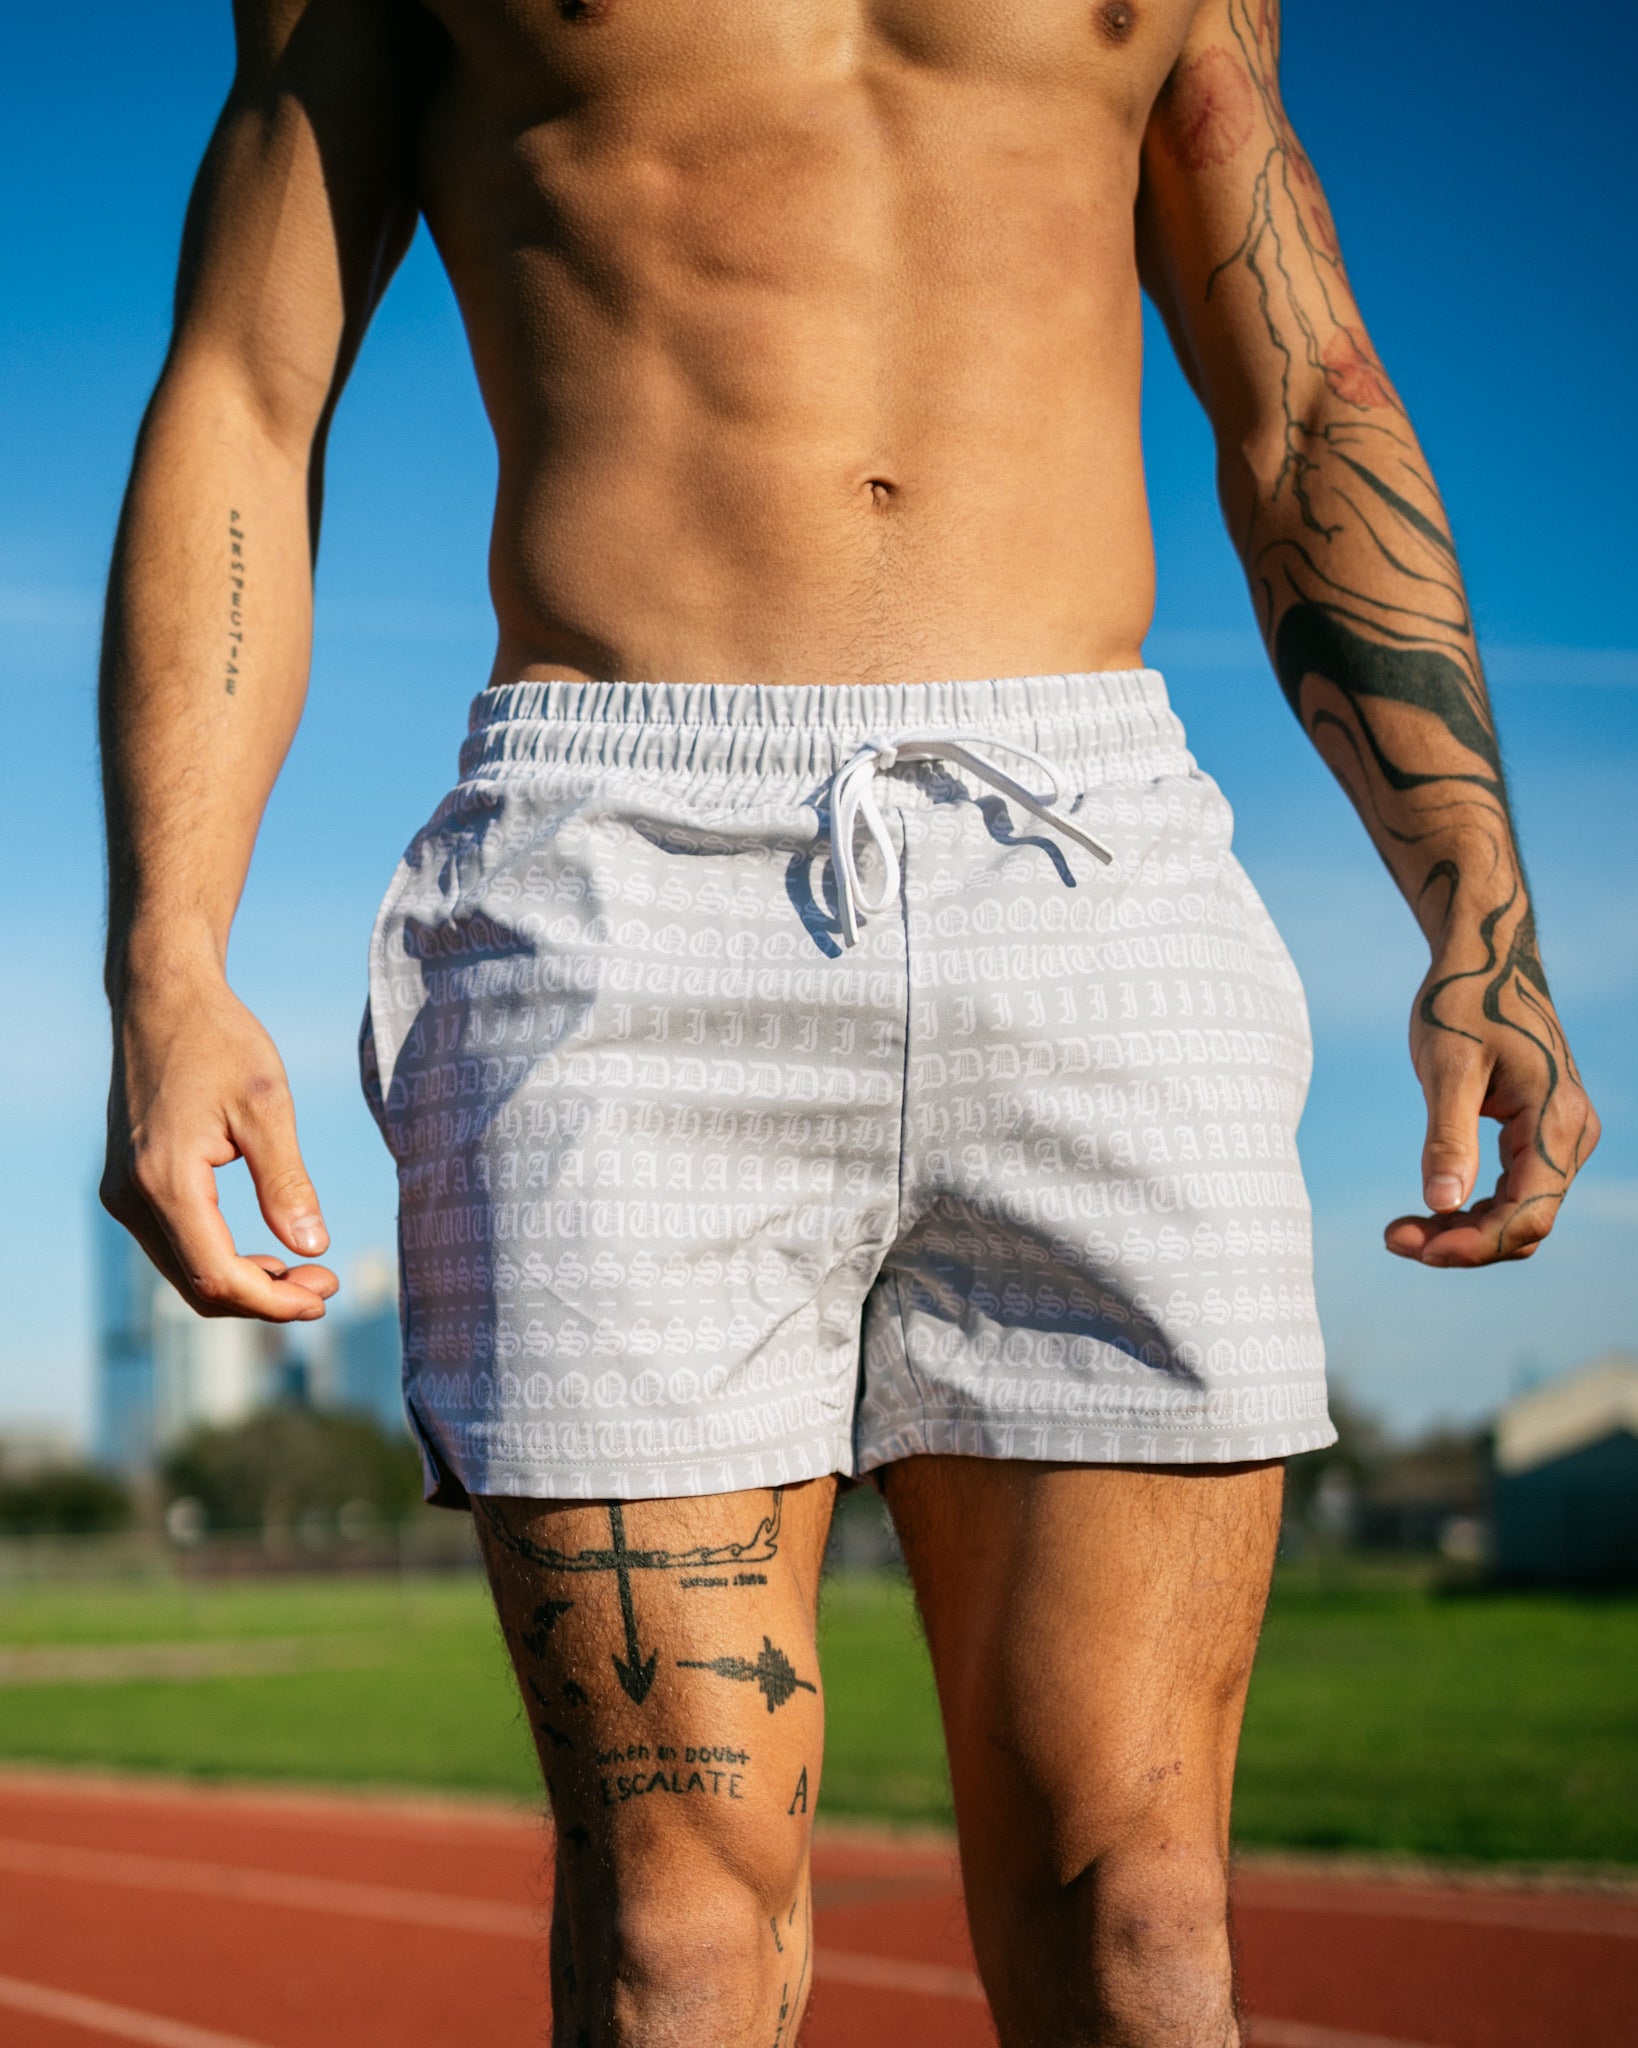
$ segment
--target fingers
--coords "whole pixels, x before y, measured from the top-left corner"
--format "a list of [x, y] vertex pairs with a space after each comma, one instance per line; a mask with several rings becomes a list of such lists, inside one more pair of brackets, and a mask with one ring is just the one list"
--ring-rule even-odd
[[[1475, 1266], [1530, 1257], [1551, 1230], [1569, 1187], [1599, 1141], [1599, 1123], [1580, 1081], [1562, 1026], [1542, 988], [1513, 980], [1517, 999], [1504, 1006], [1499, 981], [1480, 987], [1469, 974], [1450, 978], [1436, 961], [1413, 1013], [1410, 1044], [1427, 1101], [1427, 1132], [1422, 1158], [1423, 1189], [1430, 1215], [1397, 1217], [1384, 1234], [1387, 1248], [1396, 1255], [1439, 1266]], [[1478, 1168], [1478, 1126], [1481, 1115], [1499, 1122], [1502, 1173], [1493, 1193], [1462, 1208], [1475, 1186]], [[1435, 1016], [1428, 1002], [1429, 990], [1446, 992]]]
[[240, 1253], [218, 1205], [215, 1170], [242, 1156], [247, 1162], [263, 1215], [284, 1245], [297, 1254], [323, 1252], [329, 1241], [315, 1192], [302, 1162], [289, 1090], [278, 1054], [264, 1029], [220, 978], [212, 976], [180, 988], [172, 980], [156, 984], [122, 1006], [116, 1017], [115, 1063], [109, 1103], [109, 1152], [102, 1199], [196, 1312], [206, 1316], [235, 1315], [280, 1322], [317, 1320], [339, 1283], [322, 1265]]
[[1462, 1213], [1462, 1205], [1476, 1183], [1479, 1165], [1479, 1121], [1492, 1068], [1482, 1050], [1464, 1038], [1445, 1038], [1419, 1063], [1427, 1108], [1426, 1134], [1421, 1159], [1423, 1190], [1431, 1217], [1399, 1217], [1387, 1227], [1384, 1242], [1394, 1254], [1432, 1264], [1477, 1262], [1448, 1256], [1459, 1233], [1473, 1229], [1472, 1217]]
[[105, 1175], [99, 1192], [103, 1207], [134, 1237], [150, 1261], [175, 1290], [186, 1299], [189, 1292], [186, 1280], [169, 1240], [149, 1206], [136, 1189], [134, 1179], [116, 1174], [111, 1169]]
[[1475, 1185], [1479, 1168], [1479, 1121], [1491, 1075], [1490, 1061], [1464, 1039], [1452, 1039], [1428, 1058], [1423, 1082], [1427, 1105], [1427, 1131], [1421, 1160], [1424, 1200], [1436, 1215], [1458, 1212]]
[[300, 1280], [281, 1261], [239, 1255], [219, 1208], [212, 1162], [201, 1152], [166, 1161], [139, 1158], [133, 1173], [137, 1190], [171, 1256], [160, 1263], [192, 1308], [208, 1316], [239, 1315], [277, 1322], [317, 1320], [323, 1313], [323, 1302], [338, 1289], [335, 1276], [322, 1267], [302, 1267]]
[[1502, 1175], [1493, 1194], [1473, 1204], [1469, 1210], [1431, 1217], [1403, 1216], [1388, 1226], [1384, 1241], [1390, 1252], [1434, 1267], [1474, 1267], [1531, 1257], [1552, 1226], [1563, 1188], [1531, 1196], [1522, 1202], [1507, 1199], [1507, 1176]]
[[282, 1078], [258, 1076], [248, 1084], [230, 1128], [250, 1172], [264, 1219], [282, 1242], [293, 1251], [310, 1256], [327, 1250], [329, 1238], [316, 1193], [300, 1155], [292, 1099]]
[[[227, 1293], [218, 1298], [207, 1298], [198, 1292], [157, 1212], [137, 1190], [133, 1179], [122, 1183], [109, 1177], [101, 1190], [104, 1207], [133, 1235], [153, 1265], [197, 1314], [209, 1318], [232, 1315], [264, 1317], [264, 1312]], [[337, 1291], [337, 1276], [320, 1266], [287, 1267], [283, 1261], [267, 1255], [252, 1255], [248, 1261], [272, 1278], [306, 1290], [320, 1305]], [[279, 1313], [270, 1319], [282, 1321], [312, 1319], [311, 1310], [305, 1318], [297, 1312], [310, 1307], [296, 1294], [281, 1294]]]
[[[1556, 1093], [1545, 1116], [1527, 1101], [1502, 1117], [1499, 1144], [1502, 1172], [1491, 1194], [1461, 1211], [1398, 1218], [1388, 1226], [1384, 1241], [1389, 1252], [1435, 1267], [1472, 1267], [1530, 1258], [1550, 1233], [1575, 1174], [1598, 1141], [1597, 1119], [1576, 1083]], [[1498, 1113], [1497, 1103], [1484, 1105], [1491, 1116]]]
[[265, 1254], [246, 1254], [249, 1259], [273, 1277], [299, 1287], [305, 1287], [322, 1301], [330, 1299], [338, 1290], [338, 1279], [331, 1269], [315, 1263], [308, 1263], [292, 1267], [275, 1255]]

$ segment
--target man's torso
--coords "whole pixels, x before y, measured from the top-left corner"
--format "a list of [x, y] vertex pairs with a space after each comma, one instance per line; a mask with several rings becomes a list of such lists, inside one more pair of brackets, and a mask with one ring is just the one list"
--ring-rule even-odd
[[591, 0], [434, 0], [446, 36], [419, 138], [421, 200], [461, 302], [501, 458], [491, 577], [502, 629], [495, 680], [560, 676], [812, 682], [1048, 672], [1133, 665], [1151, 616], [1153, 572], [1139, 437], [1141, 318], [1132, 226], [1143, 131], [1198, 3], [1191, 0]]

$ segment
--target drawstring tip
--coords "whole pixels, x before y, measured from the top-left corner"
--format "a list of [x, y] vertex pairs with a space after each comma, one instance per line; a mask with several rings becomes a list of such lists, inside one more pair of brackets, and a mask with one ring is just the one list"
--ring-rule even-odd
[[1051, 813], [1048, 819], [1057, 829], [1089, 851], [1103, 865], [1114, 865], [1115, 856], [1112, 850], [1072, 820], [1057, 813]]

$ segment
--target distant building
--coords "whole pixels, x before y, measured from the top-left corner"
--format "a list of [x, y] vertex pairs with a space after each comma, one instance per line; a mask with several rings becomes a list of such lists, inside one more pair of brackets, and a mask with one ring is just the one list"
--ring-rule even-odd
[[74, 1430], [64, 1424], [52, 1423], [8, 1422], [0, 1430], [0, 1480], [22, 1479], [77, 1463], [82, 1453], [82, 1447]]
[[333, 1311], [321, 1328], [310, 1380], [315, 1405], [371, 1415], [388, 1433], [401, 1433], [407, 1428], [401, 1388], [402, 1362], [396, 1266], [385, 1254], [373, 1253], [360, 1258], [353, 1268], [342, 1313]]
[[139, 1472], [151, 1464], [154, 1453], [154, 1376], [153, 1305], [158, 1277], [137, 1242], [98, 1205], [93, 1218], [93, 1242], [97, 1345], [92, 1452], [97, 1462], [118, 1471]]
[[202, 1318], [194, 1314], [153, 1267], [129, 1233], [98, 1208], [93, 1240], [96, 1271], [97, 1345], [93, 1455], [103, 1466], [132, 1475], [146, 1470], [195, 1426], [240, 1421], [277, 1393], [286, 1349], [281, 1329], [241, 1318]]
[[1472, 1543], [1471, 1532], [1485, 1520], [1490, 1500], [1489, 1432], [1439, 1428], [1410, 1443], [1384, 1447], [1374, 1461], [1356, 1510], [1353, 1537], [1363, 1548], [1452, 1555], [1452, 1544]]
[[1638, 1355], [1618, 1353], [1598, 1358], [1511, 1401], [1497, 1419], [1494, 1446], [1494, 1563], [1497, 1577], [1507, 1582], [1599, 1585], [1638, 1584]]

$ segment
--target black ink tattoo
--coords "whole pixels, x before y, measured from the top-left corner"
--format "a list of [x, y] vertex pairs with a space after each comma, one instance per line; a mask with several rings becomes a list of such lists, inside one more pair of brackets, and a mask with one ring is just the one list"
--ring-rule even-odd
[[627, 1540], [622, 1502], [606, 1502], [610, 1531], [610, 1545], [569, 1552], [538, 1542], [523, 1531], [513, 1529], [497, 1503], [484, 1496], [478, 1501], [488, 1524], [503, 1544], [539, 1570], [561, 1573], [609, 1572], [615, 1577], [624, 1631], [624, 1657], [615, 1652], [611, 1657], [622, 1688], [635, 1704], [642, 1704], [652, 1687], [657, 1667], [658, 1649], [642, 1653], [630, 1575], [640, 1571], [686, 1571], [696, 1573], [727, 1565], [753, 1565], [771, 1561], [777, 1556], [784, 1490], [773, 1491], [770, 1511], [745, 1540], [678, 1551], [661, 1548], [633, 1548]]
[[[804, 1944], [801, 1962], [793, 1990], [789, 1978], [781, 1983], [780, 2004], [772, 2048], [785, 2048], [794, 2038], [794, 2028], [799, 2020], [806, 1988], [812, 1947], [812, 1921], [811, 1912], [804, 1916]], [[774, 1923], [770, 1921], [779, 1953], [784, 1954], [784, 1947]], [[799, 1901], [793, 1901], [787, 1920], [787, 1930], [793, 1923]]]
[[762, 1652], [753, 1660], [732, 1656], [722, 1656], [708, 1660], [677, 1660], [678, 1668], [706, 1670], [729, 1680], [756, 1684], [762, 1693], [769, 1715], [788, 1702], [799, 1688], [816, 1694], [816, 1684], [798, 1677], [787, 1656], [764, 1635]]
[[[624, 1806], [630, 1799], [670, 1793], [674, 1799], [695, 1795], [741, 1801], [750, 1752], [725, 1743], [666, 1743], [616, 1743], [613, 1748], [598, 1750], [598, 1769], [606, 1775], [598, 1780], [604, 1806]], [[633, 1769], [620, 1769], [620, 1765], [638, 1765]]]
[[547, 1600], [536, 1606], [531, 1616], [530, 1625], [520, 1634], [520, 1639], [532, 1657], [538, 1660], [544, 1656], [547, 1643], [559, 1620], [572, 1609], [573, 1603], [568, 1601]]
[[641, 1704], [651, 1688], [657, 1666], [658, 1650], [651, 1651], [645, 1660], [641, 1655], [630, 1577], [630, 1567], [624, 1561], [629, 1555], [625, 1540], [623, 1512], [618, 1504], [610, 1503], [608, 1510], [610, 1524], [613, 1562], [625, 1635], [626, 1658], [614, 1655], [612, 1660], [623, 1689], [635, 1703]]
[[239, 512], [230, 508], [228, 533], [229, 623], [227, 639], [229, 644], [225, 667], [224, 685], [226, 694], [235, 694], [241, 672], [240, 661], [244, 640], [243, 606], [245, 585], [244, 533]]
[[636, 1798], [658, 1795], [685, 1797], [695, 1795], [739, 1801], [744, 1798], [742, 1773], [703, 1765], [690, 1768], [674, 1764], [604, 1776], [599, 1781], [604, 1807], [618, 1806]]
[[1277, 86], [1279, 7], [1268, 0], [1231, 0], [1228, 22], [1269, 139], [1253, 176], [1250, 212], [1239, 243], [1210, 273], [1205, 298], [1233, 289], [1254, 309], [1279, 374], [1280, 433], [1242, 506], [1238, 543], [1280, 686], [1293, 710], [1338, 777], [1419, 916], [1461, 905], [1460, 924], [1444, 935], [1463, 963], [1424, 989], [1419, 1022], [1427, 1031], [1474, 1039], [1477, 1014], [1527, 1043], [1541, 1063], [1546, 1086], [1532, 1139], [1538, 1159], [1566, 1180], [1580, 1153], [1579, 1137], [1551, 1150], [1544, 1129], [1565, 1076], [1576, 1077], [1543, 971], [1469, 606], [1439, 492], [1401, 403], [1360, 323], [1320, 184], [1287, 119]]
[[787, 1813], [793, 1816], [799, 1812], [805, 1815], [809, 1810], [808, 1772], [805, 1765], [801, 1771]]
[[529, 1690], [543, 1713], [535, 1717], [534, 1724], [539, 1732], [550, 1741], [555, 1749], [567, 1749], [573, 1752], [576, 1746], [571, 1737], [558, 1728], [548, 1717], [552, 1704], [531, 1675], [526, 1681]]

